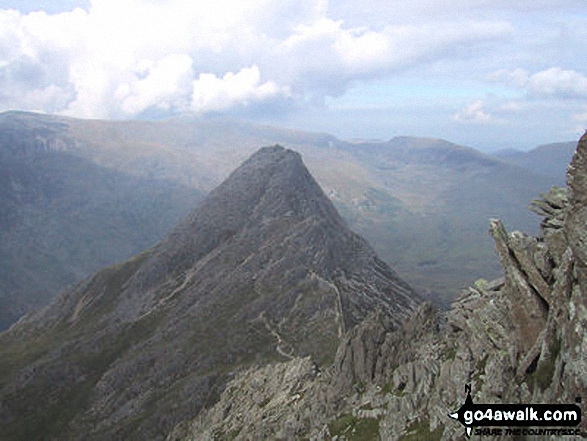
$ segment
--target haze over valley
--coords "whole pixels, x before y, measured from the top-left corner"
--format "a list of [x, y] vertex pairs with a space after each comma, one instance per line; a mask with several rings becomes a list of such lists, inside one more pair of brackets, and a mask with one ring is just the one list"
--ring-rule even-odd
[[[252, 440], [375, 441], [445, 441], [473, 439], [587, 438], [587, 329], [587, 16], [581, 3], [573, 0], [410, 0], [213, 0], [0, 0], [0, 441], [248, 441]], [[502, 409], [529, 409], [515, 414], [515, 428]], [[562, 420], [532, 417], [545, 408]]]
[[[0, 422], [5, 439], [149, 439], [156, 440], [306, 438], [329, 440], [349, 432], [374, 439], [457, 439], [460, 427], [447, 420], [447, 410], [458, 407], [463, 382], [475, 382], [476, 398], [485, 401], [497, 395], [508, 401], [566, 402], [587, 391], [580, 347], [584, 341], [583, 263], [585, 227], [584, 206], [587, 138], [582, 137], [567, 176], [568, 188], [554, 188], [533, 203], [533, 209], [543, 217], [539, 238], [508, 232], [500, 220], [491, 220], [490, 229], [505, 276], [494, 281], [480, 280], [461, 294], [446, 313], [435, 308], [381, 258], [365, 239], [351, 231], [303, 162], [300, 154], [277, 145], [257, 150], [203, 199], [196, 209], [152, 247], [65, 289], [44, 308], [26, 315], [0, 337], [0, 381]], [[440, 159], [463, 173], [522, 169], [440, 140], [396, 139], [395, 163], [385, 156], [377, 164], [408, 164], [414, 155], [423, 166]], [[6, 157], [34, 163], [76, 144], [55, 136], [55, 120], [30, 114], [3, 115], [36, 124], [34, 140]], [[29, 182], [11, 174], [8, 181], [16, 189], [31, 188], [13, 184]], [[41, 200], [55, 201], [53, 194], [42, 194]], [[12, 220], [21, 212], [13, 209]]]
[[[446, 307], [459, 291], [479, 278], [500, 276], [500, 269], [487, 228], [489, 217], [499, 217], [513, 228], [537, 232], [538, 218], [526, 209], [532, 198], [563, 180], [550, 170], [561, 170], [571, 157], [573, 143], [542, 147], [527, 153], [496, 158], [438, 139], [399, 137], [386, 142], [346, 142], [327, 134], [296, 131], [223, 119], [174, 119], [163, 121], [130, 121], [122, 122], [85, 120], [16, 112], [0, 114], [0, 140], [2, 144], [3, 195], [2, 290], [4, 328], [28, 309], [46, 304], [60, 289], [100, 268], [129, 257], [152, 245], [192, 210], [198, 201], [259, 146], [279, 144], [302, 153], [309, 168], [352, 229], [366, 237], [381, 257], [432, 302]], [[521, 163], [519, 157], [531, 158], [551, 150], [555, 156]]]

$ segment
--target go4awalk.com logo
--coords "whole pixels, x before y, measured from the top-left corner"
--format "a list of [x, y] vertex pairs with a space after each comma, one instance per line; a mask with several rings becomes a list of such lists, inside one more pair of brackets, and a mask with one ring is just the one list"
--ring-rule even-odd
[[468, 384], [466, 388], [467, 396], [465, 402], [456, 412], [450, 413], [449, 417], [459, 421], [465, 428], [466, 433], [469, 438], [475, 429], [475, 435], [527, 435], [550, 436], [563, 436], [567, 435], [580, 436], [581, 432], [577, 427], [581, 421], [581, 408], [575, 404], [474, 404], [471, 395], [471, 388]]

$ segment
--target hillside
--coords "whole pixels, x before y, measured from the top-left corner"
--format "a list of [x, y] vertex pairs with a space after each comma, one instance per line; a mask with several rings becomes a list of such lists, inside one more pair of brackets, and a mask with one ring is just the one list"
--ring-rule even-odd
[[[442, 140], [402, 137], [379, 143], [348, 143], [326, 134], [302, 132], [230, 120], [182, 118], [158, 121], [111, 121], [85, 120], [9, 111], [0, 116], [0, 137], [3, 151], [28, 151], [16, 160], [6, 153], [0, 156], [2, 203], [0, 219], [12, 220], [12, 227], [2, 229], [4, 247], [0, 263], [1, 311], [11, 311], [1, 320], [4, 327], [29, 308], [44, 304], [69, 282], [81, 279], [102, 266], [122, 260], [157, 241], [235, 168], [260, 146], [277, 143], [300, 152], [313, 175], [353, 230], [364, 236], [384, 261], [390, 264], [421, 293], [434, 302], [446, 307], [456, 292], [480, 277], [497, 277], [502, 273], [485, 225], [488, 217], [499, 217], [511, 228], [537, 233], [539, 219], [524, 208], [535, 195], [547, 190], [560, 179], [539, 174]], [[23, 182], [11, 184], [17, 172]], [[58, 195], [52, 189], [57, 185], [62, 189]], [[32, 193], [20, 194], [26, 186]]]
[[[539, 430], [564, 428], [571, 431], [560, 438], [581, 439], [587, 436], [587, 424], [580, 416], [566, 427], [559, 422], [549, 427], [539, 427], [544, 421], [524, 427], [513, 427], [495, 416], [491, 427], [456, 421], [449, 416], [463, 406], [467, 397], [477, 404], [563, 404], [584, 415], [587, 389], [587, 326], [587, 248], [587, 138], [586, 134], [580, 141], [568, 172], [568, 188], [555, 188], [534, 202], [533, 206], [543, 217], [540, 237], [533, 237], [518, 232], [508, 233], [499, 219], [491, 220], [490, 227], [505, 276], [492, 282], [481, 281], [461, 294], [449, 311], [440, 312], [424, 302], [400, 328], [392, 328], [375, 313], [347, 334], [338, 349], [334, 363], [327, 369], [317, 372], [310, 358], [296, 358], [287, 362], [251, 367], [231, 380], [214, 406], [195, 417], [177, 425], [169, 435], [167, 441], [199, 441], [217, 439], [283, 439], [403, 441], [426, 440], [466, 440], [465, 426], [473, 431], [472, 439], [510, 440], [515, 439], [549, 439], [556, 435], [540, 434]], [[494, 435], [477, 434], [476, 429], [495, 429]], [[520, 429], [520, 435], [507, 434], [506, 429]]]
[[433, 301], [444, 300], [445, 306], [453, 299], [454, 293], [481, 277], [496, 278], [502, 273], [499, 264], [493, 253], [493, 244], [487, 232], [487, 218], [500, 217], [509, 227], [538, 232], [538, 219], [525, 208], [536, 194], [549, 189], [548, 178], [503, 162], [474, 150], [441, 140], [399, 137], [384, 143], [363, 143], [344, 147], [366, 169], [373, 186], [365, 190], [363, 201], [356, 204], [354, 211], [346, 201], [339, 201], [340, 210], [351, 220], [352, 226], [374, 244], [379, 254]]
[[184, 217], [202, 197], [199, 191], [169, 180], [136, 176], [102, 166], [69, 152], [69, 147], [75, 142], [63, 135], [66, 126], [58, 121], [27, 116], [15, 122], [9, 114], [0, 117], [0, 330], [4, 329], [28, 310], [44, 306], [67, 284], [75, 282], [102, 267], [123, 260], [152, 245]]
[[420, 299], [406, 283], [378, 257], [366, 241], [350, 230], [305, 167], [299, 154], [277, 146], [260, 150], [238, 168], [198, 206], [196, 210], [155, 247], [123, 263], [105, 269], [62, 293], [48, 308], [24, 318], [0, 337], [0, 359], [11, 361], [0, 368], [0, 430], [6, 440], [27, 439], [162, 440], [175, 424], [212, 405], [237, 369], [311, 355], [317, 368], [331, 364], [341, 339], [375, 310], [391, 326], [397, 326], [411, 314]]
[[574, 141], [564, 142], [547, 144], [539, 146], [527, 152], [512, 150], [494, 152], [494, 156], [512, 164], [517, 165], [533, 172], [549, 176], [556, 180], [553, 185], [563, 186], [565, 181], [566, 166], [570, 161], [577, 145]]

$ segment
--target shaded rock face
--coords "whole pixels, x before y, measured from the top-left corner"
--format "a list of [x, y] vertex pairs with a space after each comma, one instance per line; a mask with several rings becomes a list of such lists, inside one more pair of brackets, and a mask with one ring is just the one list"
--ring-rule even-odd
[[[374, 313], [345, 335], [331, 367], [315, 374], [309, 361], [297, 359], [285, 364], [279, 363], [259, 369], [254, 367], [233, 379], [216, 404], [196, 419], [177, 426], [167, 440], [258, 439], [291, 439], [304, 438], [318, 440], [380, 439], [385, 440], [418, 439], [452, 440], [465, 438], [463, 427], [446, 416], [464, 403], [464, 385], [471, 384], [474, 403], [572, 403], [587, 394], [587, 300], [586, 296], [587, 218], [587, 135], [580, 140], [568, 173], [568, 189], [554, 188], [531, 205], [532, 210], [544, 216], [541, 236], [536, 238], [517, 232], [507, 233], [500, 220], [492, 220], [490, 229], [505, 273], [504, 278], [491, 282], [480, 280], [457, 300], [449, 312], [441, 314], [429, 305], [423, 303], [399, 329], [393, 328], [385, 317]], [[272, 377], [296, 379], [295, 386], [289, 381], [271, 385]], [[587, 427], [583, 421], [579, 429], [587, 437]], [[251, 391], [251, 384], [260, 384], [260, 388]], [[505, 436], [491, 439], [510, 439]]]
[[[282, 292], [277, 303], [263, 306], [274, 321], [282, 321], [284, 311], [289, 311], [297, 300], [297, 309], [304, 310], [302, 291], [316, 288], [330, 293], [337, 301], [340, 314], [338, 321], [341, 332], [362, 320], [374, 304], [396, 311], [395, 320], [405, 317], [405, 312], [413, 305], [411, 289], [379, 259], [363, 239], [351, 232], [305, 167], [298, 154], [279, 147], [265, 148], [250, 158], [205, 200], [189, 219], [160, 244], [129, 287], [122, 314], [136, 317], [153, 306], [144, 300], [153, 294], [151, 303], [160, 301], [156, 294], [161, 284], [188, 271], [206, 274], [207, 282], [217, 290], [249, 289], [261, 293], [279, 288]], [[294, 292], [289, 289], [303, 279], [305, 285]], [[253, 316], [263, 311], [251, 305]]]
[[[126, 262], [104, 270], [67, 291], [43, 311], [27, 316], [0, 337], [0, 358], [12, 361], [0, 369], [0, 423], [4, 439], [90, 439], [94, 440], [163, 439], [178, 422], [191, 418], [216, 401], [236, 369], [290, 360], [294, 363], [301, 357], [312, 356], [314, 370], [331, 363], [342, 338], [376, 309], [388, 327], [397, 326], [410, 315], [419, 297], [385, 265], [363, 239], [350, 231], [304, 166], [299, 154], [277, 146], [262, 149], [243, 164], [159, 245]], [[310, 377], [304, 364], [299, 367], [303, 380]]]
[[0, 330], [5, 330], [27, 311], [44, 306], [69, 284], [81, 280], [103, 267], [128, 258], [159, 241], [172, 228], [187, 215], [202, 197], [200, 192], [157, 177], [140, 177], [105, 167], [75, 154], [76, 142], [67, 132], [69, 125], [65, 119], [39, 117], [13, 112], [0, 114]]

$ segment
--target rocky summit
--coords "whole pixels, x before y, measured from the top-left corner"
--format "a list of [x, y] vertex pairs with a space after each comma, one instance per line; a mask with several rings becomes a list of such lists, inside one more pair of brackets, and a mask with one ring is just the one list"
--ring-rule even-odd
[[259, 150], [212, 192], [185, 221], [156, 246], [125, 262], [105, 269], [63, 292], [49, 307], [26, 316], [0, 337], [0, 431], [3, 440], [57, 439], [62, 440], [163, 440], [181, 421], [188, 421], [212, 407], [248, 369], [279, 369], [288, 373], [291, 366], [313, 377], [333, 363], [346, 364], [338, 349], [367, 321], [378, 320], [391, 332], [410, 316], [420, 299], [375, 253], [363, 238], [351, 232], [305, 167], [298, 153], [276, 146]]
[[[581, 139], [567, 173], [567, 188], [552, 188], [529, 206], [543, 218], [539, 237], [508, 231], [497, 218], [488, 223], [505, 276], [495, 281], [478, 280], [443, 313], [424, 302], [383, 263], [360, 237], [350, 232], [303, 165], [299, 155], [279, 147], [264, 148], [244, 163], [158, 246], [118, 266], [108, 268], [62, 294], [49, 308], [25, 318], [0, 337], [0, 373], [0, 428], [5, 439], [88, 439], [92, 440], [163, 439], [170, 441], [239, 440], [467, 440], [463, 425], [448, 416], [464, 404], [468, 385], [475, 404], [578, 404], [584, 416], [587, 381], [587, 135]], [[477, 439], [519, 439], [502, 430]], [[577, 437], [587, 437], [585, 421], [577, 427]]]
[[[490, 228], [506, 277], [491, 282], [481, 279], [463, 293], [448, 312], [442, 313], [424, 302], [399, 328], [388, 325], [386, 318], [374, 313], [347, 333], [338, 348], [334, 362], [328, 369], [318, 370], [310, 358], [298, 358], [261, 367], [252, 366], [230, 380], [216, 404], [193, 419], [177, 425], [168, 437], [168, 441], [277, 439], [346, 440], [467, 440], [463, 425], [447, 416], [465, 404], [465, 387], [469, 384], [473, 402], [487, 404], [578, 404], [584, 417], [587, 387], [587, 134], [581, 138], [567, 174], [567, 188], [554, 188], [531, 204], [531, 210], [543, 216], [541, 236], [532, 237], [516, 231], [508, 234], [500, 220], [491, 220]], [[500, 428], [488, 436], [473, 435], [471, 439], [554, 439], [548, 436], [516, 435]], [[561, 439], [582, 439], [587, 437], [587, 425], [583, 417], [576, 434]]]

